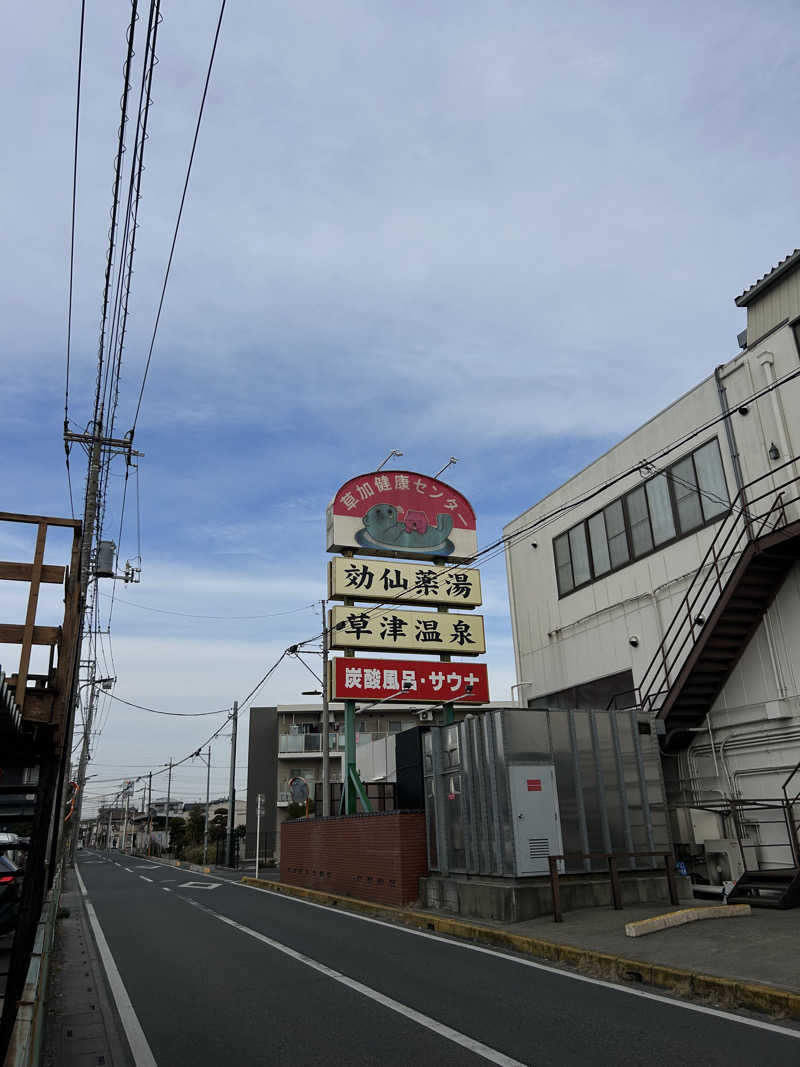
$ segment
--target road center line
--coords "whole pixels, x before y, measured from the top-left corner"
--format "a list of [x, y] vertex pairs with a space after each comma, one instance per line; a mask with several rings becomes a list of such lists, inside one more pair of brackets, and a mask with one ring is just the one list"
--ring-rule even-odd
[[507, 1067], [525, 1067], [522, 1063], [444, 1024], [339, 972], [312, 958], [208, 908], [196, 901], [183, 898], [189, 903], [225, 924], [368, 998], [426, 1028], [492, 1063]]

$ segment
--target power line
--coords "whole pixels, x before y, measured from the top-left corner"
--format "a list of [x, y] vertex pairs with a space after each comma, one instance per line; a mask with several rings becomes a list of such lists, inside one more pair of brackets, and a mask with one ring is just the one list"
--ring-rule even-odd
[[143, 711], [165, 716], [178, 717], [205, 717], [230, 713], [231, 708], [219, 709], [214, 711], [195, 713], [189, 713], [171, 712], [152, 708], [144, 706], [131, 702], [119, 697], [112, 693], [106, 695], [112, 700]]
[[97, 379], [94, 412], [95, 430], [97, 425], [101, 397], [109, 297], [117, 226], [117, 217], [122, 166], [122, 159], [125, 149], [125, 135], [130, 87], [130, 72], [134, 51], [135, 26], [138, 19], [138, 0], [132, 0], [130, 23], [127, 36], [128, 43], [127, 54], [124, 66], [124, 84], [121, 102], [121, 113], [113, 189], [111, 217], [102, 304], [101, 325], [99, 343]]
[[143, 610], [178, 617], [219, 621], [253, 621], [281, 617], [300, 613], [300, 612], [315, 608], [316, 604], [311, 604], [285, 611], [259, 615], [237, 616], [221, 616], [187, 613], [158, 608], [137, 603], [114, 597], [110, 594], [100, 594], [112, 600], [116, 599], [116, 603], [122, 603]]
[[227, 0], [222, 0], [197, 120], [183, 189], [166, 269], [144, 372], [130, 436], [133, 439], [141, 407], [145, 385], [147, 380], [170, 272], [188, 188], [197, 142], [213, 66], [225, 8]]
[[[77, 76], [76, 107], [73, 164], [70, 252], [68, 304], [65, 399], [64, 418], [64, 430], [67, 431], [69, 419], [68, 414], [71, 353], [71, 337], [73, 294], [76, 208], [79, 129], [83, 50], [85, 19], [85, 0], [82, 0], [81, 8]], [[66, 465], [71, 513], [73, 520], [75, 515], [69, 461], [69, 446], [65, 441]]]

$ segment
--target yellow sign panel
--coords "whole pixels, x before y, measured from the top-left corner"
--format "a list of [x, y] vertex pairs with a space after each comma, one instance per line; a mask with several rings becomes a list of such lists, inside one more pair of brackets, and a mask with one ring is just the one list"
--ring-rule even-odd
[[453, 566], [436, 567], [420, 563], [406, 563], [338, 557], [329, 562], [329, 599], [353, 598], [359, 600], [388, 602], [392, 607], [396, 602], [421, 606], [441, 604], [464, 609], [474, 608], [482, 603], [479, 570]]
[[475, 656], [485, 653], [485, 636], [482, 616], [437, 612], [406, 611], [383, 607], [371, 609], [336, 605], [329, 613], [332, 649], [341, 649], [442, 655]]

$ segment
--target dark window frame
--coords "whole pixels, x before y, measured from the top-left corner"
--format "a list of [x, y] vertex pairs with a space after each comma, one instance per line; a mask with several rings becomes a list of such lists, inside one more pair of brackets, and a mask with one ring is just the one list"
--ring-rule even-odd
[[[627, 501], [627, 497], [640, 486], [634, 486], [552, 539], [553, 560], [559, 600], [587, 587], [684, 539], [722, 520], [730, 511], [730, 489], [718, 437], [712, 436], [676, 460], [669, 467], [650, 478], [641, 481], [641, 487], [645, 489], [644, 500], [653, 548], [636, 556], [633, 550], [632, 529]], [[595, 574], [595, 563], [588, 522], [601, 514], [608, 546], [608, 529], [605, 513], [606, 509], [618, 502], [621, 506], [629, 558], [624, 562], [615, 566], [612, 561], [609, 547], [609, 568], [600, 574]], [[729, 506], [709, 519], [704, 518], [703, 499], [694, 455], [711, 443], [715, 441], [727, 498]], [[681, 525], [671, 468], [689, 458], [691, 463], [702, 522], [684, 531]], [[656, 545], [649, 499], [646, 490], [648, 483], [661, 475], [665, 474], [674, 527], [676, 532], [675, 536]], [[572, 556], [569, 546], [569, 535], [572, 529], [583, 525], [589, 561], [590, 578], [579, 585], [575, 584]], [[572, 587], [562, 593], [558, 580], [559, 570], [555, 546], [562, 539], [566, 540], [569, 556], [569, 562]]]

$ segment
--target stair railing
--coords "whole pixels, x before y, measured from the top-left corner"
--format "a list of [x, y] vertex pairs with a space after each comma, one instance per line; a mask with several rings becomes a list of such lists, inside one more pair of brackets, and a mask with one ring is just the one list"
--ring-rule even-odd
[[800, 843], [798, 839], [797, 827], [794, 817], [794, 806], [800, 798], [800, 789], [790, 801], [788, 791], [790, 783], [800, 771], [800, 760], [782, 784], [782, 789], [784, 800], [784, 813], [789, 832], [790, 842], [795, 867], [800, 870]]
[[[662, 705], [676, 676], [683, 665], [744, 553], [751, 544], [787, 523], [786, 505], [800, 501], [800, 493], [796, 474], [788, 469], [798, 462], [798, 457], [794, 457], [750, 482], [737, 493], [711, 542], [639, 684], [640, 700], [642, 708], [656, 715]], [[789, 475], [782, 482], [770, 484], [763, 492], [752, 492], [782, 473]]]

